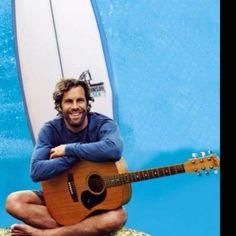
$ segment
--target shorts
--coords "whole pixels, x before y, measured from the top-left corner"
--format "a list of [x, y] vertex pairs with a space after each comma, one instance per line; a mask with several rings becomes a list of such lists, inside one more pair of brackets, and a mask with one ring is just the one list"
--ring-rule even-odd
[[43, 192], [40, 190], [32, 190], [42, 201], [44, 205], [45, 203], [45, 198], [44, 200]]

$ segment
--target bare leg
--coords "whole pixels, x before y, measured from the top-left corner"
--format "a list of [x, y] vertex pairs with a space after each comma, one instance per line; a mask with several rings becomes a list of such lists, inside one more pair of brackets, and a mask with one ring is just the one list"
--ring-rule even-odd
[[39, 236], [94, 236], [106, 236], [111, 232], [119, 230], [125, 223], [127, 217], [125, 209], [121, 208], [87, 218], [79, 223], [69, 226], [63, 226], [58, 225], [54, 219], [50, 215], [46, 207], [41, 199], [32, 191], [19, 191], [9, 195], [6, 201], [6, 207], [7, 211], [15, 217], [21, 220], [27, 224], [15, 224], [11, 226], [13, 236], [22, 236], [26, 235]]
[[93, 216], [86, 219], [74, 225], [68, 226], [64, 226], [52, 229], [41, 229], [37, 228], [24, 224], [16, 224], [11, 227], [13, 236], [21, 236], [25, 235], [40, 236], [106, 236], [110, 233], [118, 230], [125, 224], [126, 220], [126, 212], [123, 208], [119, 208], [119, 209], [106, 212], [99, 215]]
[[12, 193], [9, 195], [6, 201], [6, 208], [7, 212], [13, 216], [34, 227], [47, 229], [59, 227], [59, 226], [56, 222], [50, 215], [46, 207], [40, 197], [32, 191], [28, 190], [24, 191], [20, 191]]

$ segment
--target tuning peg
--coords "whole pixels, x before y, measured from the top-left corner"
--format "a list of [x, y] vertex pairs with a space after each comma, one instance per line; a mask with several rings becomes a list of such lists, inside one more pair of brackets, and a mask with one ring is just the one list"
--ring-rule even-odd
[[202, 176], [201, 172], [196, 172], [197, 176]]
[[203, 160], [205, 159], [201, 158], [199, 159], [200, 163], [203, 163], [205, 161]]
[[209, 171], [207, 169], [205, 172], [206, 175], [209, 175]]
[[212, 153], [212, 152], [209, 148], [208, 153], [210, 156]]
[[206, 153], [204, 152], [199, 152], [201, 153], [201, 157], [205, 157], [206, 155]]
[[198, 156], [198, 154], [196, 153], [192, 153], [192, 157], [195, 158], [199, 157]]

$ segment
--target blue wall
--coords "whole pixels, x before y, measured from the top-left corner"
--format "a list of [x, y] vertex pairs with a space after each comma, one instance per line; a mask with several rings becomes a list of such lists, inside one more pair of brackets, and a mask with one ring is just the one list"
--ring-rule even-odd
[[[117, 116], [125, 143], [124, 155], [126, 159], [130, 170], [135, 170], [162, 166], [186, 162], [193, 152], [205, 151], [210, 149], [220, 156], [220, 67], [219, 50], [220, 44], [219, 33], [220, 29], [219, 0], [157, 0], [96, 0], [107, 41], [113, 73], [113, 87], [117, 96], [116, 105]], [[166, 236], [178, 235], [185, 236], [218, 236], [220, 232], [219, 220], [220, 208], [220, 175], [212, 175], [200, 177], [189, 173], [132, 184], [133, 192], [131, 201], [126, 205], [129, 217], [126, 227], [135, 228], [153, 235]], [[0, 226], [4, 227], [17, 221], [5, 213], [4, 202], [6, 197], [10, 192], [21, 189], [38, 188], [38, 184], [32, 183], [29, 177], [29, 162], [31, 157], [32, 145], [28, 128], [18, 79], [12, 28], [11, 4], [10, 0], [1, 0], [0, 5], [0, 166], [1, 187], [0, 200]]]

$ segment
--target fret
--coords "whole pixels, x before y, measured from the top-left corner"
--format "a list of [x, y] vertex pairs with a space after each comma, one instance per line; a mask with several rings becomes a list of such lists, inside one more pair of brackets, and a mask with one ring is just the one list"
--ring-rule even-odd
[[114, 184], [114, 179], [110, 177], [109, 180], [110, 187], [111, 186], [115, 185]]
[[132, 172], [130, 172], [130, 174], [132, 177], [132, 182], [136, 182], [137, 181], [136, 174]]
[[170, 170], [171, 175], [172, 174], [176, 174], [177, 172], [175, 166], [170, 166], [169, 168]]
[[152, 170], [154, 170], [154, 175], [155, 177], [159, 177], [159, 173], [157, 169], [156, 168]]
[[154, 178], [155, 176], [153, 170], [154, 169], [150, 169], [150, 171], [149, 172], [151, 177], [149, 178]]
[[141, 177], [140, 179], [140, 175], [139, 172], [135, 172], [134, 174], [136, 179], [136, 181], [140, 181]]
[[164, 167], [163, 169], [165, 177], [166, 176], [172, 174], [170, 173], [170, 169], [168, 167]]
[[153, 177], [153, 173], [151, 169], [147, 171], [149, 172], [149, 178], [152, 179]]
[[[123, 184], [125, 183], [125, 178], [124, 174], [121, 174], [120, 177], [122, 185]], [[117, 177], [116, 176], [116, 178], [117, 178]]]
[[143, 173], [144, 173], [144, 177], [145, 179], [149, 179], [149, 176], [148, 171], [144, 170]]
[[118, 186], [122, 184], [122, 183], [121, 179], [117, 176], [115, 176], [115, 186]]
[[131, 182], [135, 182], [136, 180], [135, 179], [135, 175], [134, 177], [133, 173], [129, 173], [130, 175]]
[[145, 179], [144, 172], [143, 171], [139, 171], [140, 175], [140, 177], [143, 181]]
[[122, 183], [120, 178], [117, 176], [116, 177], [115, 182], [117, 187], [119, 185]]
[[131, 183], [132, 181], [132, 176], [130, 174], [126, 174], [127, 179], [126, 177], [126, 183]]
[[108, 178], [106, 177], [107, 178], [103, 178], [103, 179], [105, 186], [109, 186], [110, 183]]
[[177, 165], [174, 165], [175, 171], [177, 174], [178, 172]]
[[136, 175], [135, 176], [136, 181], [140, 181], [141, 179], [140, 172], [138, 171], [134, 171], [136, 172], [132, 172]]
[[131, 181], [129, 177], [131, 175], [127, 174], [123, 174], [124, 179], [123, 177], [124, 184], [130, 183]]
[[107, 180], [107, 186], [112, 186], [113, 185], [112, 180], [113, 179], [109, 178]]
[[184, 166], [181, 164], [177, 165], [176, 165], [178, 173], [180, 173], [184, 172]]
[[159, 171], [160, 177], [165, 176], [165, 173], [163, 168], [162, 167], [157, 169], [159, 169]]
[[132, 174], [130, 172], [129, 175], [130, 182], [134, 182], [134, 179]]

